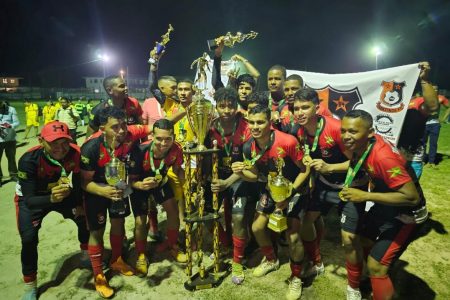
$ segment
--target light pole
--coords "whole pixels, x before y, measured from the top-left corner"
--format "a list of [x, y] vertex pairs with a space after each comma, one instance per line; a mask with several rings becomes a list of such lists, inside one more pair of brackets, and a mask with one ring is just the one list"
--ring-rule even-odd
[[378, 55], [379, 57], [382, 53], [381, 49], [379, 48], [381, 47], [375, 46], [372, 50], [372, 51], [375, 56], [375, 68], [377, 71], [378, 67]]

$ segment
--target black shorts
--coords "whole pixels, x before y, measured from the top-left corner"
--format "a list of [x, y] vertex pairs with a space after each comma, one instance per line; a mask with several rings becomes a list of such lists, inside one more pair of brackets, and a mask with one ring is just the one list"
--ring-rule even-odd
[[132, 194], [130, 196], [130, 200], [132, 209], [134, 216], [140, 216], [148, 214], [149, 204], [149, 197], [152, 196], [156, 203], [161, 205], [166, 201], [170, 199], [174, 198], [174, 193], [169, 184], [165, 182], [165, 184], [159, 187], [146, 191], [138, 190], [134, 189]]
[[383, 265], [388, 266], [392, 264], [404, 251], [412, 240], [412, 238], [420, 225], [414, 224], [405, 224], [399, 220], [395, 219], [385, 220], [376, 217], [369, 212], [363, 224], [362, 228], [361, 235], [371, 240], [375, 243], [371, 250], [370, 255], [372, 257]]
[[337, 206], [340, 217], [341, 229], [346, 232], [357, 234], [360, 232], [365, 213], [365, 202], [359, 203], [355, 203], [347, 201], [342, 201], [339, 196], [340, 189], [334, 189], [321, 182], [321, 181], [317, 179], [315, 188], [313, 192], [312, 198], [308, 206], [308, 211], [318, 211], [325, 217], [333, 206]]
[[[256, 203], [256, 197], [258, 188], [258, 184], [245, 181], [239, 179], [224, 191], [218, 194], [219, 208], [225, 200], [232, 205], [232, 214], [244, 214], [245, 208], [248, 203]], [[206, 211], [213, 212], [212, 199], [211, 182], [207, 182], [205, 189], [205, 200], [206, 202], [205, 207]]]
[[124, 218], [130, 215], [130, 208], [129, 201], [128, 197], [123, 199], [125, 206], [125, 213], [121, 215], [118, 215], [110, 211], [112, 200], [106, 198], [93, 195], [89, 193], [85, 193], [84, 205], [88, 227], [89, 231], [96, 230], [105, 228], [106, 224], [107, 217], [106, 213], [108, 212], [109, 217], [113, 219], [118, 218]]
[[[307, 204], [309, 195], [302, 195], [298, 193], [294, 193], [288, 200], [288, 206], [283, 212], [288, 218], [292, 218], [301, 219], [306, 211]], [[257, 213], [270, 214], [274, 212], [276, 207], [276, 203], [271, 197], [269, 191], [263, 190], [260, 195], [256, 208]]]

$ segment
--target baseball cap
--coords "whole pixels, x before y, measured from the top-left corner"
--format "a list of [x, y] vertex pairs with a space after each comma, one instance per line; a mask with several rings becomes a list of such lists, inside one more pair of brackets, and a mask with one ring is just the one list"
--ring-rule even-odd
[[72, 138], [69, 133], [69, 129], [67, 125], [65, 123], [57, 121], [53, 121], [53, 122], [48, 123], [42, 128], [41, 132], [41, 136], [44, 140], [48, 142], [52, 142], [60, 138], [66, 138], [72, 140]]

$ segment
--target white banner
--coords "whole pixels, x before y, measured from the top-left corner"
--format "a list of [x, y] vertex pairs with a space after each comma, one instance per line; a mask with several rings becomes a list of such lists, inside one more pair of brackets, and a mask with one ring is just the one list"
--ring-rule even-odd
[[374, 127], [377, 133], [381, 135], [394, 144], [398, 144], [397, 143], [409, 102], [412, 96], [420, 71], [418, 64], [413, 64], [404, 66], [359, 73], [337, 74], [329, 74], [308, 72], [292, 70], [287, 70], [287, 75], [298, 74], [303, 78], [305, 86], [309, 86], [317, 91], [321, 100], [336, 117], [342, 118], [347, 111], [354, 109], [361, 109], [370, 113], [374, 120]]

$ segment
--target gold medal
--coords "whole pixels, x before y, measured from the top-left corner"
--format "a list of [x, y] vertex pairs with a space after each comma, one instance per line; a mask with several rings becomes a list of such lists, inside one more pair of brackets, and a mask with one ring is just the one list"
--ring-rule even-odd
[[231, 166], [231, 157], [227, 156], [228, 157], [223, 157], [222, 159], [222, 163], [223, 167], [230, 168]]
[[253, 166], [253, 164], [251, 160], [245, 159], [243, 163], [244, 163], [245, 167], [245, 169], [251, 169]]
[[341, 190], [338, 194], [339, 198], [343, 201], [348, 201], [344, 198], [343, 194], [343, 191]]
[[154, 177], [155, 179], [158, 183], [162, 181], [163, 177], [161, 174], [156, 174]]

